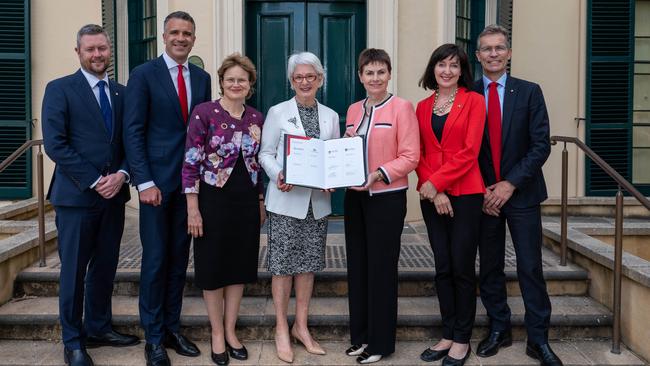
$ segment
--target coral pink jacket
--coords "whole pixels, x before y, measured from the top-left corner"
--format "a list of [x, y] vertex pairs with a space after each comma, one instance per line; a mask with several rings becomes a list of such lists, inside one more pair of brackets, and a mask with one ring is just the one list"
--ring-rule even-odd
[[[381, 168], [388, 182], [375, 182], [370, 186], [369, 193], [373, 194], [408, 189], [408, 174], [417, 167], [420, 153], [420, 145], [418, 122], [412, 104], [408, 101], [395, 96], [390, 96], [386, 101], [373, 107], [370, 115], [368, 131], [366, 135], [366, 160], [367, 174]], [[347, 111], [346, 124], [346, 133], [352, 134], [356, 132], [364, 116], [364, 110], [367, 98], [351, 105]]]
[[454, 196], [470, 194], [484, 193], [485, 189], [478, 163], [478, 157], [481, 144], [486, 117], [485, 97], [464, 88], [459, 88], [452, 107], [447, 117], [440, 143], [436, 138], [432, 130], [431, 119], [435, 96], [433, 95], [419, 102], [417, 108], [421, 141], [421, 158], [416, 171], [419, 178], [417, 189], [428, 180], [432, 182], [437, 191], [446, 192]]

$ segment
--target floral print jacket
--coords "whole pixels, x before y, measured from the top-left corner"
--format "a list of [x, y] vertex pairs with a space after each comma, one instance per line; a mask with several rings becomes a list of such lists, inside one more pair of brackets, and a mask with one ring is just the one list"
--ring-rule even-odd
[[182, 171], [182, 185], [184, 193], [199, 193], [199, 180], [216, 187], [224, 187], [236, 163], [241, 152], [252, 183], [262, 192], [261, 171], [257, 156], [260, 145], [261, 131], [264, 119], [261, 113], [247, 105], [240, 121], [232, 117], [225, 111], [218, 100], [203, 103], [196, 106], [193, 111], [189, 121], [186, 142], [185, 154]]

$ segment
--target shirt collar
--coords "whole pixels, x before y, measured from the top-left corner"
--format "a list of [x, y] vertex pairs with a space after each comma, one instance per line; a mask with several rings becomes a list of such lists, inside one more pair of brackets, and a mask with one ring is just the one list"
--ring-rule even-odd
[[[168, 69], [176, 68], [178, 67], [178, 63], [174, 60], [164, 51], [162, 55], [163, 58], [166, 64]], [[188, 66], [188, 62], [189, 58], [182, 64], [184, 69], [189, 67]]]
[[[498, 85], [498, 86], [505, 87], [505, 85], [507, 77], [507, 73], [505, 73], [496, 81]], [[487, 90], [489, 86], [489, 84], [493, 81], [484, 75], [482, 77], [484, 86], [484, 90]]]
[[103, 78], [101, 79], [97, 78], [95, 75], [88, 72], [82, 67], [80, 69], [82, 73], [88, 82], [92, 89], [93, 88], [94, 88], [100, 80], [101, 80], [105, 81], [107, 86], [109, 84], [109, 80], [108, 75], [109, 74], [105, 73]]

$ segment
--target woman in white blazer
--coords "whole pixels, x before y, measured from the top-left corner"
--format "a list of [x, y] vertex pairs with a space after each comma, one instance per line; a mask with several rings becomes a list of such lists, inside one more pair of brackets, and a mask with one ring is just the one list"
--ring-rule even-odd
[[[293, 353], [290, 342], [290, 334], [304, 345], [307, 351], [314, 354], [325, 354], [324, 350], [311, 336], [307, 327], [308, 309], [313, 287], [314, 273], [325, 268], [325, 251], [327, 228], [327, 216], [331, 213], [330, 192], [285, 184], [282, 171], [284, 139], [285, 134], [305, 136], [325, 140], [340, 137], [339, 116], [335, 111], [319, 103], [315, 97], [324, 80], [324, 70], [318, 57], [308, 51], [292, 55], [289, 59], [287, 73], [295, 97], [270, 108], [267, 114], [262, 135], [259, 160], [270, 180], [267, 190], [265, 205], [268, 212], [268, 269], [272, 276], [272, 293], [276, 316], [275, 342], [278, 358], [289, 363], [293, 362]], [[290, 331], [287, 320], [287, 308], [294, 278], [296, 299], [295, 321]]]

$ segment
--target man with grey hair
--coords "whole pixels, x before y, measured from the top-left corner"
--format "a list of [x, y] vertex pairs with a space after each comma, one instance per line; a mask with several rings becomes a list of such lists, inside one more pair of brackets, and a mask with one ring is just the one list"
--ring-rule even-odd
[[542, 167], [550, 154], [549, 119], [542, 91], [539, 85], [507, 75], [507, 68], [511, 55], [507, 30], [497, 25], [490, 25], [479, 34], [476, 55], [482, 66], [484, 76], [475, 84], [475, 91], [485, 96], [487, 111], [486, 128], [479, 158], [479, 163], [486, 187], [479, 245], [480, 267], [479, 287], [482, 302], [490, 319], [490, 334], [478, 344], [476, 354], [481, 357], [489, 357], [495, 355], [501, 347], [512, 345], [511, 327], [504, 272], [505, 244], [505, 226], [507, 221], [516, 254], [518, 279], [526, 310], [525, 319], [527, 334], [526, 354], [540, 361], [542, 366], [561, 366], [562, 362], [552, 350], [548, 342], [548, 334], [551, 312], [551, 305], [542, 272], [542, 231], [540, 203], [548, 197]]
[[60, 275], [59, 308], [65, 364], [80, 366], [93, 365], [93, 361], [86, 351], [86, 347], [107, 346], [129, 346], [139, 343], [138, 337], [119, 333], [112, 328], [111, 299], [124, 223], [125, 204], [130, 198], [127, 183], [129, 179], [122, 141], [122, 126], [124, 87], [109, 79], [106, 71], [110, 64], [111, 52], [109, 36], [100, 25], [88, 24], [78, 30], [76, 51], [82, 68], [75, 73], [52, 81], [46, 87], [42, 110], [42, 128], [46, 153], [56, 164], [48, 195], [55, 209], [58, 234], [58, 247], [61, 265]]
[[187, 123], [193, 106], [211, 100], [211, 83], [209, 74], [187, 61], [195, 40], [195, 22], [187, 12], [177, 11], [168, 15], [165, 20], [163, 37], [165, 48], [161, 56], [136, 67], [131, 73], [127, 87], [128, 97], [125, 102], [125, 146], [134, 184], [138, 190], [140, 202], [140, 237], [142, 245], [142, 255], [139, 304], [140, 319], [146, 338], [145, 355], [148, 366], [168, 366], [170, 362], [165, 347], [173, 348], [178, 354], [193, 357], [199, 356], [200, 352], [196, 345], [180, 333], [180, 316], [190, 248], [190, 238], [188, 231], [186, 199], [181, 187], [181, 173], [184, 157]]

